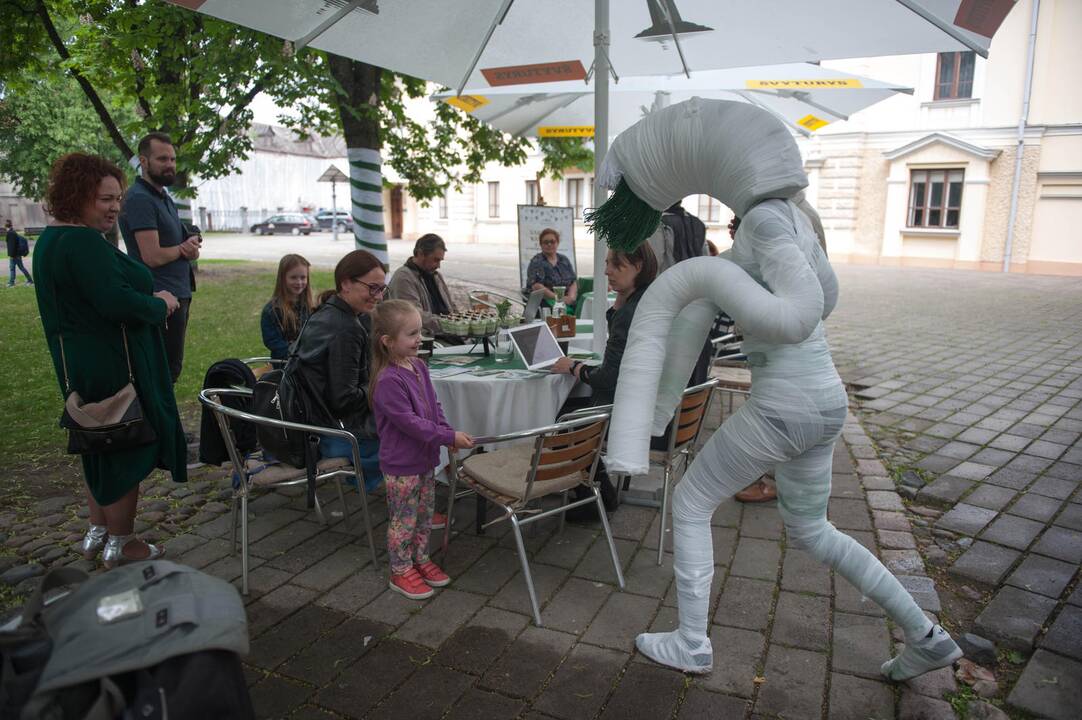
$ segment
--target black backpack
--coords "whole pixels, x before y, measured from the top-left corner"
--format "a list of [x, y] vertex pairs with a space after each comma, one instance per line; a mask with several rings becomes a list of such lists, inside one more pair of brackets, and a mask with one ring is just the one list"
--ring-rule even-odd
[[[202, 388], [218, 388], [243, 387], [254, 389], [256, 382], [255, 375], [247, 364], [238, 359], [227, 359], [215, 363], [207, 370]], [[230, 459], [213, 411], [204, 406], [201, 410], [199, 461], [211, 465], [220, 465]], [[256, 426], [249, 422], [229, 417], [227, 423], [234, 436], [238, 451], [244, 455], [257, 449], [258, 445]], [[228, 407], [246, 412], [250, 410], [251, 402], [249, 398], [234, 396], [225, 396], [220, 398], [220, 402]]]
[[18, 255], [22, 257], [29, 255], [29, 243], [27, 238], [21, 235], [17, 235], [17, 247]]

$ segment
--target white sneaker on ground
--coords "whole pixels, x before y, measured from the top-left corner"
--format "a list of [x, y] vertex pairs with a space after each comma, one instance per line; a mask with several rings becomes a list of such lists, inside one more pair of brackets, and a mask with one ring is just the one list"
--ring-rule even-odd
[[709, 673], [712, 669], [713, 656], [711, 642], [705, 637], [697, 647], [689, 647], [683, 636], [677, 631], [664, 633], [646, 633], [638, 635], [636, 639], [636, 646], [641, 653], [658, 663], [689, 673], [698, 674]]
[[962, 657], [963, 651], [940, 625], [935, 625], [929, 636], [914, 643], [907, 642], [901, 653], [881, 666], [881, 673], [893, 681], [904, 681], [936, 669], [948, 666]]

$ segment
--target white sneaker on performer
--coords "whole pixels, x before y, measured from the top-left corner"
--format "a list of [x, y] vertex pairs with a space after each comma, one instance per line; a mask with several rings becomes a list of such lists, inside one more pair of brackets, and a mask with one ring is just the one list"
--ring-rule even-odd
[[710, 640], [705, 637], [697, 647], [692, 648], [678, 631], [663, 633], [646, 633], [638, 635], [636, 639], [636, 646], [640, 652], [655, 662], [686, 672], [696, 674], [703, 674], [711, 672], [713, 655]]
[[904, 681], [936, 669], [948, 666], [962, 657], [963, 651], [940, 625], [935, 625], [929, 635], [913, 643], [907, 642], [901, 653], [896, 657], [884, 663], [881, 667], [882, 674], [893, 681]]

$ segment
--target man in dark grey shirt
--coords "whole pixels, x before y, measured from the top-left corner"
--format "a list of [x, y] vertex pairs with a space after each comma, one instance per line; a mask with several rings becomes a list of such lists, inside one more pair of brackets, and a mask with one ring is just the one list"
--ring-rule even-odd
[[168, 290], [178, 299], [180, 306], [168, 319], [163, 335], [173, 383], [178, 379], [183, 365], [184, 343], [194, 283], [191, 262], [199, 257], [201, 238], [196, 234], [189, 235], [179, 217], [175, 204], [163, 188], [172, 185], [176, 177], [176, 154], [170, 139], [165, 133], [153, 132], [143, 138], [138, 145], [141, 174], [126, 192], [119, 220], [119, 226], [128, 254], [148, 267], [153, 275], [155, 291]]

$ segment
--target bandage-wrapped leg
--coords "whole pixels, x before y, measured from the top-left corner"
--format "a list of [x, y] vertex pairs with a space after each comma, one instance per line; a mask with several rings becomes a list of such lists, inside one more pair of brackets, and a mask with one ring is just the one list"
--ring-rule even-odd
[[636, 642], [639, 651], [659, 663], [691, 673], [705, 673], [712, 669], [712, 648], [707, 634], [710, 590], [714, 570], [710, 520], [718, 505], [754, 481], [773, 466], [777, 458], [761, 452], [741, 438], [757, 436], [752, 429], [754, 411], [750, 405], [744, 405], [710, 438], [676, 488], [673, 500], [674, 573], [676, 578], [678, 598], [679, 630], [667, 633], [646, 633], [638, 636]]
[[877, 603], [905, 633], [907, 647], [900, 655], [882, 666], [883, 674], [895, 680], [904, 680], [947, 665], [960, 657], [962, 652], [946, 632], [938, 626], [934, 628], [910, 594], [870, 551], [851, 537], [837, 530], [825, 517], [831, 486], [820, 479], [830, 477], [834, 443], [833, 439], [813, 448], [794, 460], [779, 464], [775, 471], [779, 500], [779, 511], [785, 524], [790, 547], [801, 549], [832, 568], [867, 597]]

